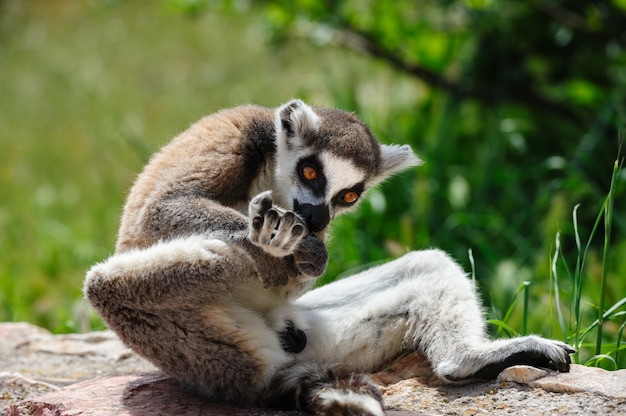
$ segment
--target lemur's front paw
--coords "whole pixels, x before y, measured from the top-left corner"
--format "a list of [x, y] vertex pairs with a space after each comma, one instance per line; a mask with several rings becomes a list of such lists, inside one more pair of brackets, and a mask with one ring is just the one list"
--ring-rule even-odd
[[252, 243], [274, 257], [284, 257], [293, 253], [299, 242], [308, 234], [308, 230], [303, 220], [294, 213], [273, 205], [271, 191], [266, 191], [254, 197], [249, 205], [249, 213], [250, 227], [249, 238]]
[[313, 277], [317, 277], [322, 275], [326, 269], [328, 258], [328, 253], [324, 243], [320, 238], [313, 234], [309, 234], [301, 240], [299, 245], [294, 252], [294, 258], [296, 266], [300, 273]]

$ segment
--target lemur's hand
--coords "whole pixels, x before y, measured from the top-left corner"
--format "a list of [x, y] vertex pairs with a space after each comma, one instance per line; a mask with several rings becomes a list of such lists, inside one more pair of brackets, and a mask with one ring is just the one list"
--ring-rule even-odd
[[253, 198], [249, 205], [249, 238], [252, 243], [274, 257], [284, 257], [293, 254], [301, 240], [308, 234], [308, 230], [304, 221], [292, 211], [287, 211], [279, 207], [273, 205], [271, 191], [267, 191], [259, 194]]
[[[289, 264], [295, 269], [296, 274], [301, 274], [312, 277], [320, 276], [325, 270], [327, 264], [328, 254], [324, 242], [314, 234], [310, 234], [304, 221], [295, 213], [273, 205], [271, 192], [267, 191], [255, 196], [249, 204], [249, 239], [252, 244], [260, 248], [266, 253], [275, 258], [283, 258]], [[287, 284], [284, 274], [293, 275], [290, 270], [278, 269], [268, 270], [268, 274], [273, 276], [268, 280], [269, 276], [262, 276], [263, 281], [270, 286], [277, 286]]]

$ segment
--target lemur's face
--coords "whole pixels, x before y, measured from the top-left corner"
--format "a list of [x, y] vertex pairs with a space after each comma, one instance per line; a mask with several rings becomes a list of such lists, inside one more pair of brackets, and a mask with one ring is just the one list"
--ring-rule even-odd
[[367, 127], [352, 114], [332, 109], [313, 109], [299, 100], [293, 100], [278, 109], [276, 114], [277, 154], [275, 162], [274, 197], [284, 208], [293, 210], [304, 219], [310, 231], [322, 235], [333, 218], [357, 206], [366, 190], [394, 173], [421, 163], [408, 146], [382, 146], [372, 135]]
[[324, 231], [330, 221], [340, 214], [354, 207], [359, 201], [365, 190], [365, 173], [348, 160], [336, 157], [328, 151], [301, 157], [295, 165], [290, 195], [283, 197], [288, 197], [292, 204], [292, 209], [304, 219], [310, 231], [318, 233]]

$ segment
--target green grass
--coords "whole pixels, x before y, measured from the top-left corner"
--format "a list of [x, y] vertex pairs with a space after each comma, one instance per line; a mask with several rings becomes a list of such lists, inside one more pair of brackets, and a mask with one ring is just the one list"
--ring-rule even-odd
[[[572, 213], [577, 254], [574, 268], [569, 265], [561, 249], [561, 236], [559, 231], [556, 235], [554, 252], [551, 259], [550, 278], [549, 314], [552, 334], [554, 325], [558, 328], [560, 338], [576, 348], [574, 362], [611, 369], [626, 368], [626, 354], [620, 354], [626, 347], [626, 340], [623, 340], [623, 332], [626, 325], [626, 311], [621, 310], [626, 303], [626, 296], [619, 299], [609, 307], [605, 308], [609, 270], [609, 257], [611, 245], [611, 233], [613, 217], [613, 205], [617, 191], [615, 186], [622, 170], [621, 163], [615, 161], [611, 177], [611, 183], [607, 197], [597, 217], [584, 248], [581, 244], [581, 236], [579, 232], [577, 213], [579, 205], [575, 206]], [[585, 299], [583, 290], [586, 278], [586, 259], [598, 227], [602, 222], [604, 226], [603, 251], [601, 263], [599, 296], [593, 299]], [[523, 282], [515, 296], [503, 319], [492, 319], [488, 321], [498, 328], [498, 333], [514, 336], [519, 334], [507, 322], [515, 308], [519, 295], [523, 293], [524, 300], [522, 310], [521, 335], [526, 335], [529, 322], [529, 290], [530, 282]], [[559, 285], [560, 270], [564, 272], [570, 284], [570, 290], [564, 291]], [[593, 332], [597, 333], [595, 343], [585, 341]], [[614, 324], [606, 331], [604, 325], [608, 323]], [[592, 319], [595, 311], [596, 319]], [[585, 306], [588, 310], [584, 314]]]

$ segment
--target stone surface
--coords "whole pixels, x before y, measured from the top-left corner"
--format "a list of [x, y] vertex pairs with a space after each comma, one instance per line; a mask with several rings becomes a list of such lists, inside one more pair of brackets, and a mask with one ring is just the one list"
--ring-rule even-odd
[[112, 375], [155, 370], [154, 366], [139, 357], [127, 348], [109, 331], [94, 332], [86, 334], [53, 335], [48, 331], [28, 323], [0, 323], [0, 415], [4, 415], [11, 404], [57, 390], [64, 386], [83, 380], [106, 374]]
[[16, 403], [25, 399], [42, 395], [49, 392], [57, 391], [61, 388], [48, 383], [30, 379], [18, 373], [4, 371], [0, 373], [0, 414], [4, 414], [11, 403]]
[[578, 416], [601, 415], [626, 415], [626, 401], [587, 392], [569, 393], [555, 393], [512, 382], [494, 382], [472, 384], [460, 387], [450, 386], [425, 386], [412, 378], [387, 387], [384, 396], [386, 408], [393, 410], [409, 410], [415, 412], [421, 412], [431, 415], [483, 415], [498, 416], [511, 415], [538, 416], [557, 415]]
[[507, 382], [505, 381], [509, 381], [516, 382], [522, 384], [527, 384], [545, 376], [549, 374], [548, 370], [533, 367], [524, 365], [520, 365], [505, 369], [499, 374], [497, 380]]
[[34, 415], [71, 415], [80, 413], [81, 416], [114, 414], [120, 416], [145, 415], [193, 415], [197, 416], [220, 415], [250, 415], [289, 414], [285, 412], [270, 412], [254, 408], [240, 408], [219, 404], [208, 403], [185, 391], [175, 382], [158, 372], [136, 373], [127, 375], [105, 376], [87, 380], [68, 386], [63, 389], [12, 405], [8, 410], [7, 416]]
[[569, 373], [550, 372], [527, 366], [517, 366], [505, 370], [499, 375], [498, 380], [503, 381], [511, 381], [543, 389], [550, 392], [561, 393], [570, 393], [585, 392], [616, 399], [626, 402], [626, 370], [622, 370], [609, 372], [598, 368], [573, 365]]
[[[207, 416], [219, 415], [236, 416], [270, 416], [274, 415], [295, 416], [301, 413], [248, 407], [246, 408], [204, 401], [181, 388], [179, 384], [158, 372], [111, 376], [104, 376], [79, 382], [56, 391], [11, 405], [6, 416], [37, 415], [65, 415], [98, 416], [112, 414], [119, 416], [154, 415]], [[390, 411], [389, 416], [420, 416], [416, 412]]]
[[441, 384], [440, 380], [435, 376], [430, 365], [423, 356], [417, 353], [413, 353], [399, 359], [391, 366], [371, 376], [372, 380], [382, 387], [388, 386], [406, 379], [412, 379], [425, 385], [437, 386]]
[[154, 366], [139, 357], [123, 345], [111, 331], [103, 331], [80, 334], [54, 335], [44, 329], [25, 323], [0, 323], [0, 371], [18, 372], [26, 377], [58, 386], [62, 386], [100, 375], [112, 375], [155, 370]]
[[[186, 391], [177, 383], [158, 372], [153, 366], [130, 351], [109, 331], [67, 335], [53, 335], [42, 329], [28, 324], [14, 323], [0, 323], [0, 414], [48, 416], [77, 415], [155, 415], [159, 414], [196, 415], [297, 415], [299, 412], [280, 412], [254, 408], [244, 408], [204, 401]], [[434, 377], [428, 364], [419, 354], [409, 354], [372, 378], [381, 385], [389, 415], [473, 415], [477, 414], [502, 415], [626, 415], [626, 370], [614, 372], [574, 365], [570, 373], [564, 374], [522, 366], [505, 370], [496, 381], [459, 386], [446, 386]]]

